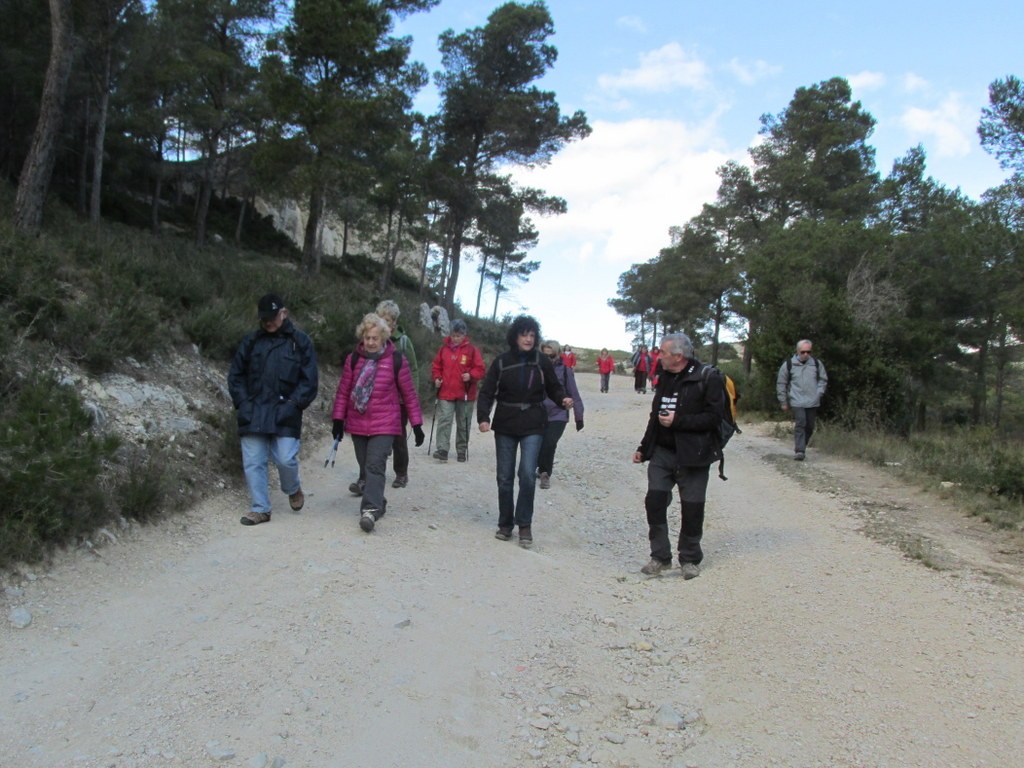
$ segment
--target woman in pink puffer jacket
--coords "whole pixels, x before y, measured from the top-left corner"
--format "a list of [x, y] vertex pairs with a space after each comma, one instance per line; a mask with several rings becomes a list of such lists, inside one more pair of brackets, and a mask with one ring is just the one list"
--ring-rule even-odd
[[386, 465], [394, 437], [401, 434], [401, 403], [405, 404], [415, 436], [415, 446], [421, 446], [424, 439], [422, 412], [408, 362], [390, 340], [390, 329], [386, 321], [376, 314], [366, 314], [356, 329], [356, 337], [361, 340], [355, 351], [345, 358], [332, 414], [334, 439], [340, 440], [346, 431], [351, 435], [356, 459], [365, 482], [362, 491], [360, 526], [366, 532], [372, 531], [376, 522], [385, 514], [387, 505], [384, 495]]

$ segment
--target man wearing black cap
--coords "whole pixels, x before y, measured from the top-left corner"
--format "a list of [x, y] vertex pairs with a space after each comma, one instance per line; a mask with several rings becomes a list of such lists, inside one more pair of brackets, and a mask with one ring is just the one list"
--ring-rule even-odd
[[246, 336], [236, 352], [228, 374], [228, 386], [237, 415], [244, 470], [252, 501], [250, 512], [241, 518], [242, 525], [255, 525], [270, 521], [271, 506], [268, 490], [268, 459], [272, 460], [278, 469], [281, 489], [288, 497], [292, 510], [299, 511], [304, 503], [299, 474], [299, 455], [302, 414], [315, 398], [318, 390], [317, 358], [311, 338], [292, 324], [283, 300], [277, 293], [267, 293], [258, 302], [259, 328]]

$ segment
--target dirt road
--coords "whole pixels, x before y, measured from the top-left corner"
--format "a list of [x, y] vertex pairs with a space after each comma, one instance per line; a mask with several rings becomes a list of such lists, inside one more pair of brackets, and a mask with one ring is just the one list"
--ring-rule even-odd
[[[343, 442], [335, 469], [321, 467], [328, 444], [312, 445], [304, 462], [305, 510], [293, 515], [279, 493], [272, 523], [247, 529], [237, 524], [247, 499], [231, 492], [157, 527], [117, 534], [118, 542], [63, 557], [51, 568], [6, 581], [0, 637], [0, 764], [19, 768], [241, 765], [326, 767], [683, 766], [1008, 766], [1017, 764], [1024, 739], [1024, 621], [1020, 535], [995, 533], [877, 471], [810, 452], [803, 465], [790, 461], [789, 446], [751, 425], [729, 446], [728, 482], [711, 481], [702, 575], [685, 582], [677, 570], [651, 579], [638, 574], [648, 555], [643, 510], [645, 468], [630, 463], [648, 408], [625, 377], [614, 377], [610, 394], [599, 394], [596, 375], [579, 379], [587, 407], [585, 431], [565, 433], [551, 490], [538, 491], [534, 550], [496, 541], [493, 439], [474, 433], [468, 464], [433, 462], [422, 448], [414, 454], [409, 488], [388, 491], [389, 511], [370, 536], [358, 530], [357, 501], [345, 490], [355, 474], [350, 442]], [[18, 607], [31, 613], [31, 625], [18, 629], [10, 618]]]

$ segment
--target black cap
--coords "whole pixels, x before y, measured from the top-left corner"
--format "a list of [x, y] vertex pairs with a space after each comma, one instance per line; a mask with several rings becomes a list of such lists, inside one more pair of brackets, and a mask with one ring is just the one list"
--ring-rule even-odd
[[262, 321], [271, 320], [277, 315], [279, 311], [285, 307], [284, 301], [278, 294], [272, 293], [268, 293], [259, 299], [258, 306], [259, 319]]

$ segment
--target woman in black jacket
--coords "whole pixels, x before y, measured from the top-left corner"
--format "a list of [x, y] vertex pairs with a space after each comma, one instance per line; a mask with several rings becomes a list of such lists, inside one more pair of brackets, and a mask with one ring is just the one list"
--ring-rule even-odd
[[[494, 360], [480, 386], [477, 404], [477, 418], [480, 432], [493, 431], [495, 438], [499, 517], [496, 538], [506, 541], [511, 539], [513, 528], [518, 524], [520, 547], [529, 548], [533, 544], [532, 524], [537, 464], [547, 422], [547, 413], [544, 403], [545, 396], [569, 409], [573, 404], [556, 377], [551, 361], [539, 353], [537, 347], [541, 339], [539, 324], [533, 317], [522, 315], [514, 319], [507, 332], [508, 350]], [[514, 499], [515, 477], [518, 473], [519, 493]], [[517, 474], [516, 452], [520, 454]], [[492, 424], [491, 414], [492, 406], [495, 410]]]

